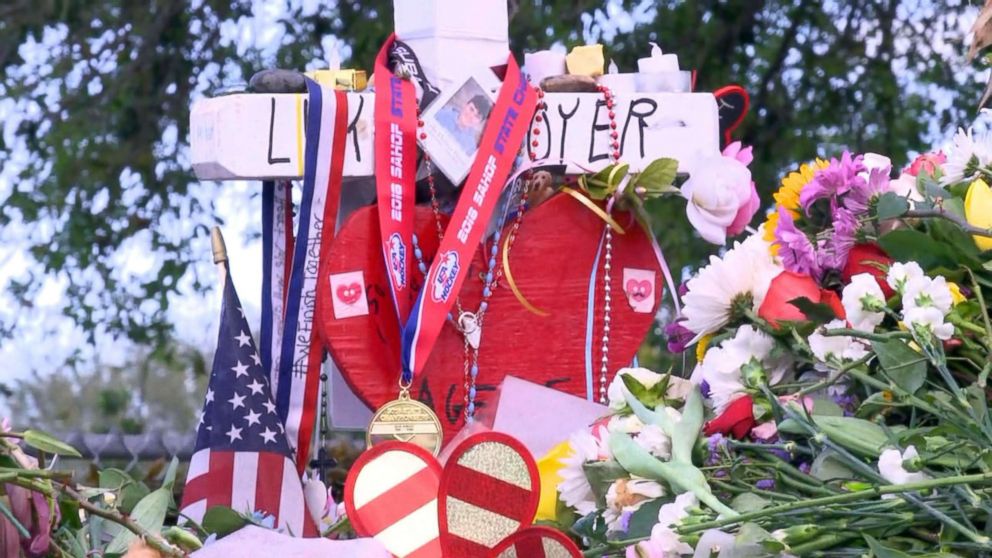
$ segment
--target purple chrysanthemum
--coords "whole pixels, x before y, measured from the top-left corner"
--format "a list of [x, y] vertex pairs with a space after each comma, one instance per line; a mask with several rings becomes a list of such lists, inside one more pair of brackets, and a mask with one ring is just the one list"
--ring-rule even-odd
[[858, 175], [865, 170], [862, 156], [853, 156], [845, 150], [840, 160], [832, 159], [828, 167], [816, 171], [812, 181], [804, 187], [800, 193], [800, 205], [808, 214], [810, 206], [819, 199], [829, 199], [833, 201], [866, 181]]
[[817, 260], [818, 266], [821, 270], [834, 269], [843, 269], [847, 261], [849, 254], [855, 243], [859, 224], [855, 215], [849, 210], [843, 207], [837, 207], [832, 212], [833, 227], [826, 238], [820, 242], [817, 251]]
[[856, 215], [860, 216], [866, 214], [869, 206], [873, 199], [890, 190], [889, 168], [879, 168], [869, 171], [868, 180], [863, 180], [853, 186], [848, 194], [843, 200], [843, 205]]
[[808, 237], [796, 227], [792, 214], [787, 208], [779, 207], [779, 222], [775, 234], [776, 240], [775, 244], [779, 247], [779, 255], [785, 268], [790, 271], [811, 275], [818, 276], [820, 271], [817, 261], [815, 248]]

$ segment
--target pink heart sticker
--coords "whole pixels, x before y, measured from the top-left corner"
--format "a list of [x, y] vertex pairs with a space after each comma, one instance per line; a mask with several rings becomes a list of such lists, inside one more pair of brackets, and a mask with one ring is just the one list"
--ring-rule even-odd
[[361, 286], [357, 283], [353, 283], [346, 285], [339, 285], [336, 290], [337, 297], [345, 304], [352, 305], [358, 301], [362, 293]]

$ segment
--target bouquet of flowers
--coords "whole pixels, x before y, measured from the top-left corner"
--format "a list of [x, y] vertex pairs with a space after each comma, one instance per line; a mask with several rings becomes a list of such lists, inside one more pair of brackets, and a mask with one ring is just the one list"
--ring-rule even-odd
[[[992, 295], [992, 165], [992, 141], [961, 131], [952, 152], [921, 155], [894, 180], [887, 157], [844, 153], [838, 158], [804, 164], [784, 178], [766, 223], [717, 257], [685, 284], [681, 315], [667, 327], [670, 349], [697, 360], [688, 380], [639, 368], [620, 370], [609, 390], [611, 415], [571, 436], [560, 459], [556, 523], [581, 538], [590, 550], [585, 554], [650, 558], [684, 556], [988, 556], [992, 551], [992, 428], [987, 381], [992, 368], [992, 324], [987, 303]], [[707, 214], [690, 203], [694, 224]]]

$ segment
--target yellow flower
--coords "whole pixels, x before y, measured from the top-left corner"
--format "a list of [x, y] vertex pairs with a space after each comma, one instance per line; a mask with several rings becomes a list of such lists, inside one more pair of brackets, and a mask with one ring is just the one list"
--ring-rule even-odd
[[955, 306], [966, 300], [966, 298], [961, 292], [959, 285], [953, 282], [948, 281], [947, 284], [952, 296], [952, 302]]
[[697, 363], [702, 363], [709, 344], [714, 335], [710, 334], [702, 337], [698, 342], [696, 348], [696, 357]]
[[559, 472], [563, 467], [561, 460], [567, 458], [571, 452], [569, 442], [565, 441], [556, 446], [537, 461], [541, 486], [539, 504], [535, 520], [555, 521], [558, 498], [557, 486], [562, 480]]
[[770, 213], [769, 213], [763, 226], [763, 239], [771, 244], [769, 250], [772, 256], [777, 256], [779, 251], [779, 246], [775, 243], [776, 239], [775, 234], [778, 226], [779, 220], [778, 206]]
[[[969, 187], [965, 199], [965, 214], [967, 222], [976, 227], [987, 229], [992, 229], [992, 190], [984, 180], [978, 178]], [[973, 237], [978, 247], [983, 251], [992, 250], [992, 237], [974, 235]]]
[[[829, 163], [818, 158], [813, 165], [806, 164], [802, 164], [798, 171], [794, 171], [785, 176], [782, 180], [782, 186], [773, 196], [777, 204], [794, 212], [799, 208], [801, 190], [814, 179], [815, 171], [827, 167]], [[793, 214], [798, 217], [798, 212]]]

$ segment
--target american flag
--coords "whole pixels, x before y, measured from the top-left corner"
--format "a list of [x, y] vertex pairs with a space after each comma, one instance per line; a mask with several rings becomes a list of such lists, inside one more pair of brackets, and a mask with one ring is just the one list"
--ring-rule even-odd
[[316, 528], [306, 508], [302, 486], [284, 430], [271, 395], [268, 374], [263, 368], [228, 269], [226, 269], [218, 342], [204, 405], [197, 428], [197, 437], [184, 492], [181, 512], [198, 523], [210, 507], [222, 505], [244, 513], [260, 512], [274, 517], [276, 528], [300, 536], [317, 536]]

